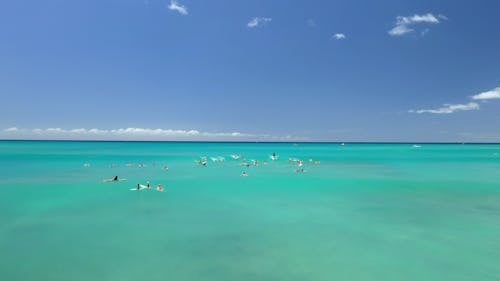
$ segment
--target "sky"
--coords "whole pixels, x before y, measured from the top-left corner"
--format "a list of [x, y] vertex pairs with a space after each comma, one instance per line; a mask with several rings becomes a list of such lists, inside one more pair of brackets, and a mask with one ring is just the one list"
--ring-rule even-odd
[[498, 20], [500, 1], [428, 1], [362, 1], [208, 0], [72, 0], [20, 0], [0, 2], [0, 139], [65, 139], [299, 141], [500, 142], [500, 24]]

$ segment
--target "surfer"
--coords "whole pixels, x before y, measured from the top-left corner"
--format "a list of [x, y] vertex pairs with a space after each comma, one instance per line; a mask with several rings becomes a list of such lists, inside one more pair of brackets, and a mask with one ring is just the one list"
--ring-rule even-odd
[[277, 154], [274, 152], [273, 152], [271, 156], [270, 155], [271, 160], [277, 160], [278, 158]]
[[202, 157], [201, 160], [196, 160], [197, 163], [202, 166], [206, 166], [207, 164], [207, 162], [206, 157]]
[[139, 190], [140, 190], [140, 184], [137, 184], [137, 185], [136, 189]]
[[116, 176], [111, 179], [106, 179], [102, 181], [104, 182], [110, 182], [119, 181], [118, 176]]

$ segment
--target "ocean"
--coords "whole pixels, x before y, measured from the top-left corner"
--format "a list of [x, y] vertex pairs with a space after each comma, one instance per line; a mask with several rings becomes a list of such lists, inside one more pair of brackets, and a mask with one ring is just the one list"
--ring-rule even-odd
[[[441, 144], [269, 143], [136, 142], [18, 141], [0, 141], [0, 279], [8, 281], [142, 280], [287, 281], [375, 280], [456, 281], [500, 280], [500, 144]], [[130, 190], [149, 181], [152, 189]], [[124, 181], [103, 182], [116, 176]], [[157, 184], [163, 184], [164, 192], [155, 190]], [[274, 152], [277, 160], [270, 159]]]

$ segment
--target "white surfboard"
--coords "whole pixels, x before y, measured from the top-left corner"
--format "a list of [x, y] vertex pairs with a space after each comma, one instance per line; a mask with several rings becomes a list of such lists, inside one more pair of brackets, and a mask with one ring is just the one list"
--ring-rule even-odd
[[131, 191], [136, 190], [150, 189], [152, 187], [148, 188], [147, 185], [140, 184], [139, 187], [139, 189], [136, 188], [138, 187], [130, 188]]
[[110, 182], [125, 181], [128, 179], [119, 179], [116, 181], [112, 179], [104, 179], [106, 180], [101, 181], [106, 183]]

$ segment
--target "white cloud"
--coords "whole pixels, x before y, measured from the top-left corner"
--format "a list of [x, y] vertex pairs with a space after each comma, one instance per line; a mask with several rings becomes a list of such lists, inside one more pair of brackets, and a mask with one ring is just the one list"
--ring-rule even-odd
[[8, 128], [3, 131], [7, 132], [15, 132], [19, 130], [17, 127], [10, 127], [12, 128]]
[[389, 31], [389, 34], [392, 36], [400, 36], [410, 32], [414, 31], [413, 29], [409, 28], [405, 25], [398, 25]]
[[498, 87], [494, 89], [489, 91], [483, 92], [479, 94], [475, 95], [471, 97], [474, 100], [485, 100], [496, 99], [500, 99], [500, 87]]
[[175, 0], [171, 0], [169, 6], [168, 4], [168, 9], [179, 12], [179, 13], [183, 15], [187, 15], [188, 14], [188, 10], [186, 6], [180, 4], [176, 1]]
[[[437, 109], [427, 109], [413, 110], [409, 110], [410, 113], [425, 113], [444, 114], [448, 114], [453, 113], [457, 111], [479, 110], [480, 108], [479, 104], [475, 102], [470, 102], [467, 104], [445, 104], [444, 106]], [[470, 97], [470, 99], [475, 100], [483, 101], [493, 99], [500, 99], [500, 87], [495, 88], [495, 89], [477, 94]]]
[[333, 39], [334, 38], [337, 40], [342, 40], [346, 38], [345, 34], [341, 33], [337, 33], [333, 35]]
[[151, 129], [147, 128], [131, 128], [109, 129], [99, 129], [95, 128], [91, 129], [80, 128], [74, 129], [52, 128], [42, 129], [20, 129], [14, 127], [3, 130], [3, 135], [0, 130], [0, 138], [9, 139], [21, 139], [64, 140], [126, 140], [179, 141], [185, 140], [189, 141], [193, 140], [224, 141], [261, 140], [274, 140], [278, 141], [289, 140], [305, 140], [305, 138], [286, 136], [276, 136], [265, 134], [253, 134], [237, 132], [204, 132], [196, 130]]
[[440, 14], [439, 13], [438, 18], [445, 20], [448, 20], [448, 17], [444, 15]]
[[308, 19], [306, 22], [309, 27], [313, 28], [317, 26], [317, 25], [313, 19]]
[[437, 17], [430, 13], [425, 14], [421, 15], [416, 14], [412, 16], [404, 17], [406, 16], [397, 16], [395, 26], [390, 30], [388, 32], [389, 35], [394, 36], [401, 36], [405, 34], [413, 32], [415, 30], [410, 27], [420, 23], [431, 24], [436, 24], [440, 23], [440, 19], [448, 19], [443, 15], [438, 15]]
[[436, 109], [425, 109], [413, 110], [409, 110], [410, 113], [416, 113], [420, 114], [424, 113], [441, 114], [450, 114], [458, 111], [462, 111], [479, 110], [480, 108], [479, 104], [478, 104], [474, 102], [471, 102], [467, 104], [444, 104], [444, 106]]
[[269, 22], [272, 21], [272, 18], [259, 17], [255, 17], [247, 23], [247, 27], [252, 28], [253, 28], [264, 25]]

